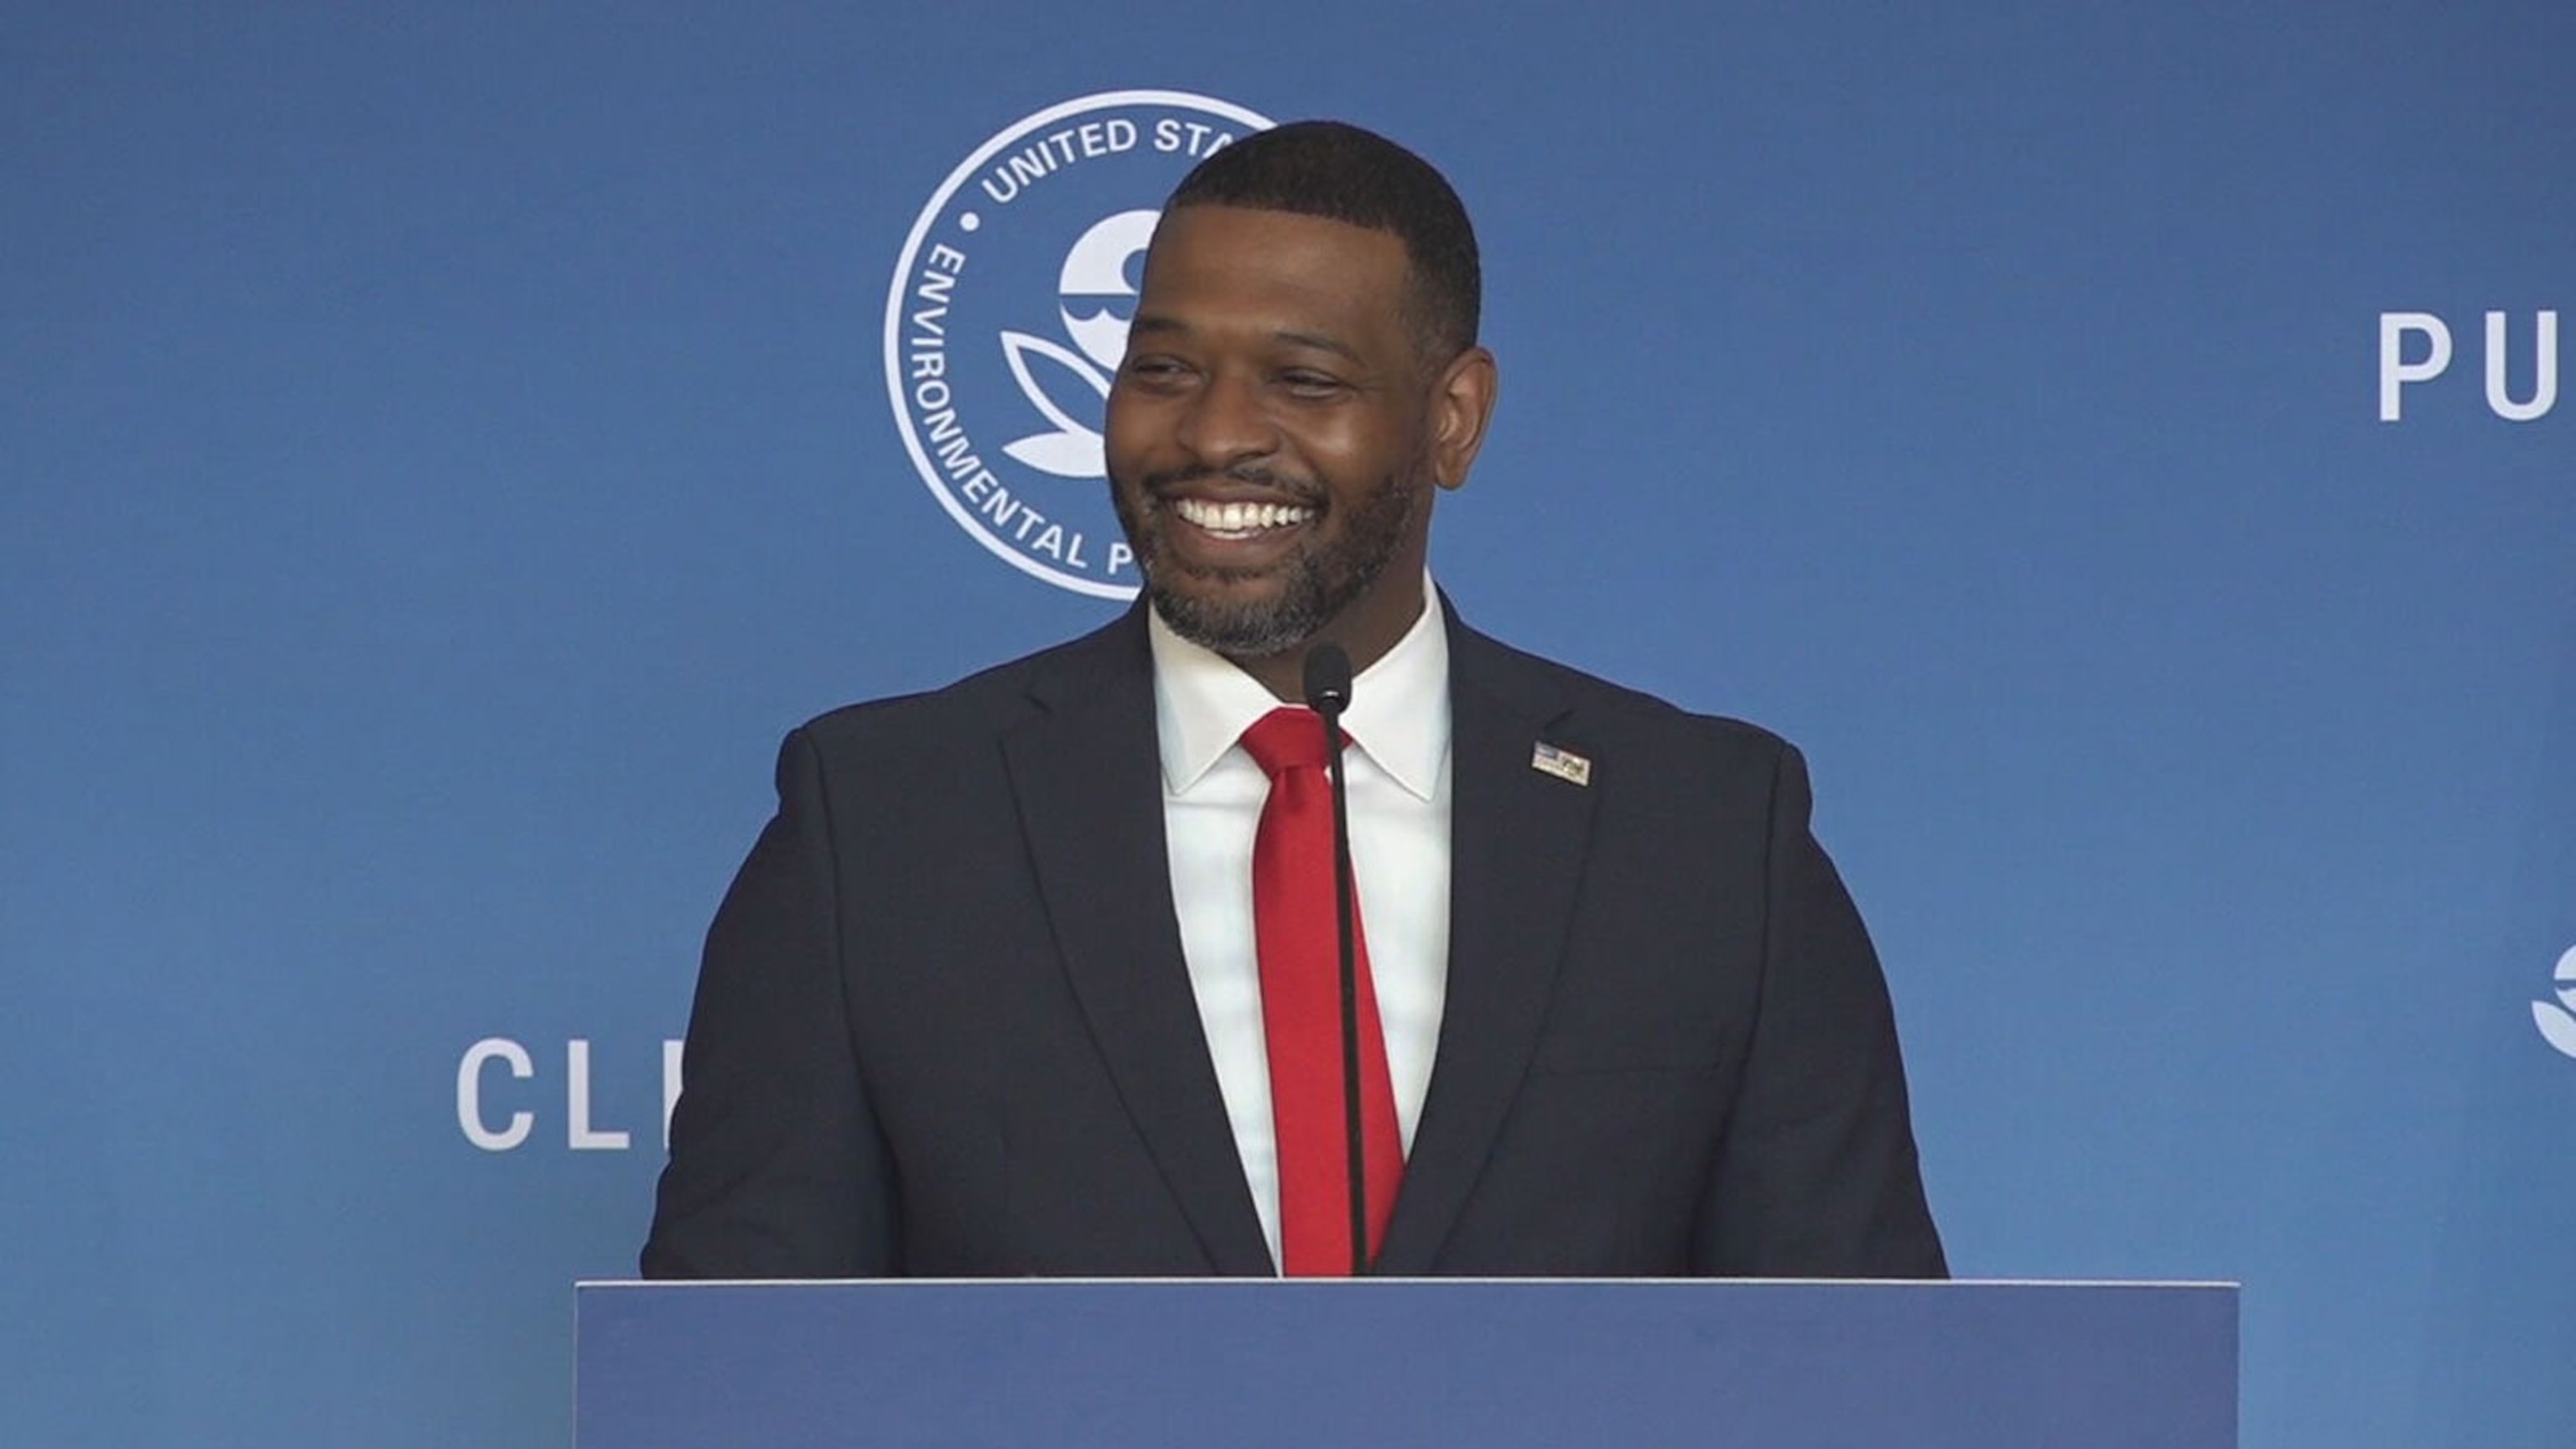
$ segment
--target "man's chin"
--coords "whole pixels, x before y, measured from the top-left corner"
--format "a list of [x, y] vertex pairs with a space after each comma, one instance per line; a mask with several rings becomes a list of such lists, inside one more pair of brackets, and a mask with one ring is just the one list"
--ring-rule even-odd
[[1247, 588], [1239, 583], [1208, 586], [1201, 580], [1149, 583], [1148, 595], [1159, 617], [1178, 637], [1232, 658], [1259, 658], [1285, 653], [1303, 643], [1324, 622], [1315, 609], [1303, 607], [1276, 588]]

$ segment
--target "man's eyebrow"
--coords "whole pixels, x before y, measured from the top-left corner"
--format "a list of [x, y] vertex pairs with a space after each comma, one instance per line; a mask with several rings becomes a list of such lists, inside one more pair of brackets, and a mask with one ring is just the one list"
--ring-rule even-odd
[[1308, 347], [1332, 353], [1355, 363], [1364, 363], [1364, 359], [1349, 345], [1329, 335], [1316, 333], [1284, 330], [1273, 334], [1275, 340], [1298, 346]]

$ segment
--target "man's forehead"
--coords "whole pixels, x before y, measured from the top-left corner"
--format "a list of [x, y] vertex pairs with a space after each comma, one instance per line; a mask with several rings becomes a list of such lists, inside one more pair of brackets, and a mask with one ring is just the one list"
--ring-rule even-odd
[[1401, 241], [1392, 234], [1299, 213], [1196, 205], [1165, 215], [1148, 253], [1138, 317], [1185, 322], [1212, 312], [1261, 315], [1268, 330], [1325, 332], [1352, 342], [1404, 308], [1409, 271]]

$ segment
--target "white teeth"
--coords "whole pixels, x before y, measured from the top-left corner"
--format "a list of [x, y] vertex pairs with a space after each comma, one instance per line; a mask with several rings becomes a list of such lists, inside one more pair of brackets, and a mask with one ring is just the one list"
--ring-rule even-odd
[[1301, 523], [1314, 516], [1311, 508], [1262, 503], [1231, 502], [1217, 503], [1191, 498], [1174, 500], [1173, 510], [1187, 522], [1213, 533], [1229, 535], [1246, 535], [1258, 530]]

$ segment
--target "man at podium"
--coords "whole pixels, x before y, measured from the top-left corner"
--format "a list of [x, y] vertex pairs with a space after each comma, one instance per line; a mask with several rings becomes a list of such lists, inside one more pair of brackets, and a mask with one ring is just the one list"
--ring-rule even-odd
[[1413, 153], [1356, 127], [1309, 121], [1220, 149], [1181, 182], [1156, 229], [1103, 434], [1117, 509], [1147, 586], [1137, 607], [1103, 630], [929, 694], [838, 709], [791, 733], [777, 763], [779, 802], [710, 930], [644, 1272], [657, 1277], [1452, 1275], [1942, 1277], [1946, 1266], [1921, 1183], [1889, 997], [1861, 920], [1809, 827], [1809, 784], [1798, 752], [1757, 727], [1682, 710], [1513, 649], [1473, 630], [1431, 582], [1426, 559], [1434, 497], [1467, 482], [1497, 396], [1496, 360], [1477, 341], [1481, 278], [1472, 226], [1446, 179]]

